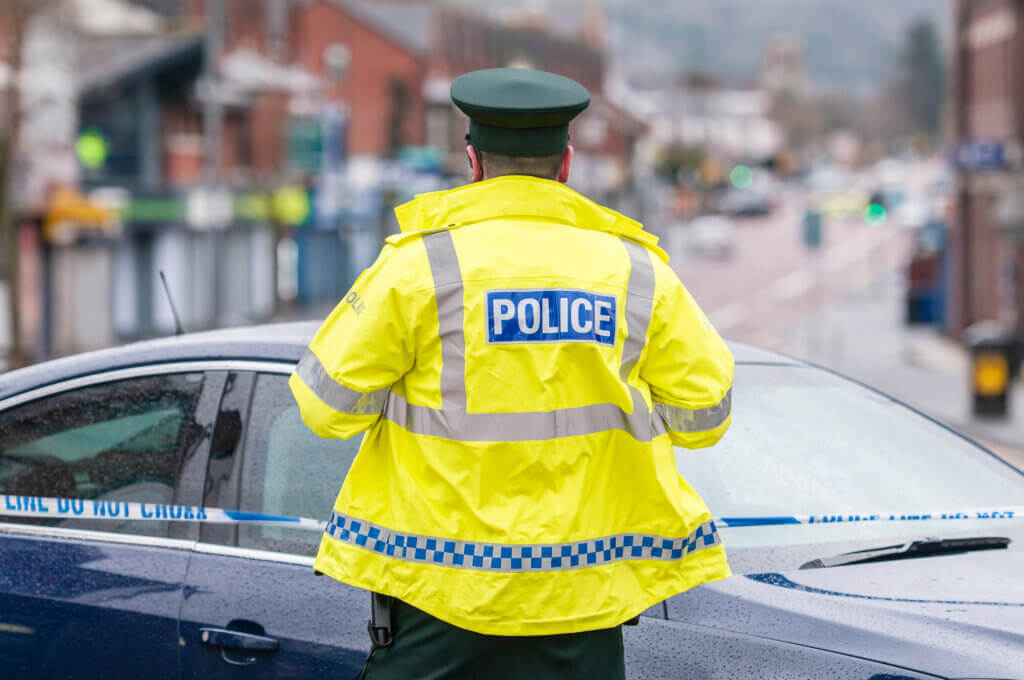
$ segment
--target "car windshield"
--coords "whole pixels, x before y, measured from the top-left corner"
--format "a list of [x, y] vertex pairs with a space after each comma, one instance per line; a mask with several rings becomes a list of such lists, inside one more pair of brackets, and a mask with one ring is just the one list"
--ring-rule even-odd
[[[883, 512], [922, 513], [1018, 505], [1024, 500], [1024, 475], [1014, 474], [1006, 464], [945, 428], [882, 395], [819, 369], [796, 366], [739, 364], [736, 370], [734, 389], [734, 422], [724, 438], [711, 450], [675, 449], [680, 474], [700, 493], [715, 517], [760, 516], [787, 516], [809, 514], [869, 514]], [[766, 526], [722, 529], [726, 547], [746, 547], [868, 539], [998, 529], [997, 521], [968, 520]]]

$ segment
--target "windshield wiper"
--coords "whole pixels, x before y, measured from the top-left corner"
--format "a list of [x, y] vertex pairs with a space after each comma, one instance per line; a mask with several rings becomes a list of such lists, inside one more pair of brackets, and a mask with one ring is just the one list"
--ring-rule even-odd
[[949, 539], [928, 538], [907, 543], [844, 553], [836, 556], [816, 559], [802, 564], [799, 569], [824, 568], [847, 565], [955, 554], [985, 550], [1006, 549], [1012, 541], [1007, 537], [977, 537]]

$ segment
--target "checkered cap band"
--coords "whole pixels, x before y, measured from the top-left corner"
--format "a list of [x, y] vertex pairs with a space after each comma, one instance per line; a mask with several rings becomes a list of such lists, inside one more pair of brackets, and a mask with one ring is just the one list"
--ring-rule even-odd
[[713, 521], [704, 522], [685, 538], [669, 538], [645, 534], [621, 534], [567, 543], [543, 544], [506, 544], [463, 541], [399, 532], [333, 511], [324, 532], [332, 538], [397, 559], [476, 570], [510, 572], [552, 571], [598, 566], [624, 560], [645, 560], [678, 561], [695, 552], [721, 543]]

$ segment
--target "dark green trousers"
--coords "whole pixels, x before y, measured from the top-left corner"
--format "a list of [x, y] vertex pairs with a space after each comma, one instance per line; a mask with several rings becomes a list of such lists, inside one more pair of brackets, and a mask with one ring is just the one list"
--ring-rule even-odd
[[372, 650], [365, 671], [365, 680], [585, 680], [625, 680], [622, 630], [620, 626], [608, 629], [569, 634], [526, 637], [513, 637], [482, 635], [453, 626], [401, 601], [394, 600], [391, 614], [393, 644]]

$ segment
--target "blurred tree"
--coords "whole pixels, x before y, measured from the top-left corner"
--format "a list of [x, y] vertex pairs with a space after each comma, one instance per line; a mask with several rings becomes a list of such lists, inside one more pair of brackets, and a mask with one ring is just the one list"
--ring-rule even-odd
[[654, 163], [655, 171], [663, 177], [677, 184], [684, 180], [690, 180], [700, 167], [705, 158], [705, 154], [702, 148], [694, 146], [673, 145], [663, 149], [658, 153]]
[[32, 17], [54, 6], [54, 0], [0, 0], [0, 65], [6, 65], [7, 78], [5, 83], [0, 83], [0, 254], [0, 281], [6, 281], [9, 299], [7, 324], [10, 335], [9, 365], [16, 368], [26, 362], [22, 351], [19, 306], [19, 250], [17, 226], [14, 219], [14, 209], [11, 189], [18, 146], [18, 136], [21, 126], [21, 102], [20, 91], [23, 39]]
[[394, 159], [405, 144], [404, 133], [405, 122], [409, 105], [409, 94], [407, 85], [401, 78], [391, 77], [389, 84], [389, 115], [387, 121], [387, 133], [389, 156]]
[[916, 132], [923, 132], [933, 137], [939, 133], [945, 90], [945, 66], [936, 30], [932, 20], [920, 19], [913, 22], [906, 31], [904, 50], [902, 60], [903, 72], [902, 77], [904, 88], [903, 92], [910, 119]]
[[819, 107], [811, 96], [784, 89], [776, 94], [773, 99], [770, 116], [782, 127], [787, 146], [802, 152], [818, 139], [822, 131], [822, 118], [819, 114]]
[[17, 301], [19, 297], [18, 277], [19, 269], [18, 257], [19, 253], [17, 229], [13, 217], [11, 186], [13, 177], [14, 157], [17, 146], [17, 134], [20, 127], [20, 95], [19, 83], [23, 34], [32, 10], [32, 0], [0, 0], [0, 57], [6, 59], [7, 78], [0, 91], [0, 249], [3, 253], [0, 263], [0, 280], [7, 283], [9, 318], [0, 322], [0, 326], [6, 324], [10, 335], [10, 345], [8, 362], [13, 368], [23, 364], [23, 354], [20, 342], [20, 318]]

